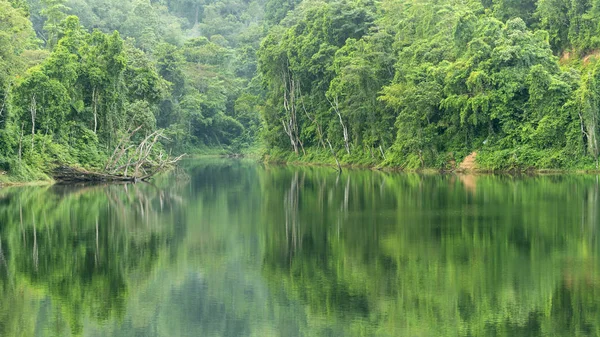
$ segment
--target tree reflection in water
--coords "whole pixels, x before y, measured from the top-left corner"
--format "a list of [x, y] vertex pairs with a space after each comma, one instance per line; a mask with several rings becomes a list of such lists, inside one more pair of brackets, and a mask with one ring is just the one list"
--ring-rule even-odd
[[0, 190], [0, 223], [0, 263], [5, 272], [0, 273], [4, 301], [0, 305], [2, 313], [0, 336], [29, 335], [33, 327], [18, 323], [24, 316], [14, 312], [15, 308], [26, 308], [26, 303], [15, 305], [24, 292], [33, 291], [60, 305], [61, 310], [52, 313], [52, 317], [37, 317], [52, 321], [57, 333], [70, 330], [73, 335], [81, 334], [85, 316], [105, 320], [123, 315], [128, 291], [128, 280], [133, 274], [142, 279], [151, 271], [159, 253], [167, 248], [167, 243], [173, 240], [173, 229], [168, 226], [170, 214], [163, 211], [165, 207], [181, 206], [182, 200], [174, 188], [158, 188], [147, 185], [124, 185], [64, 186], [13, 188]]
[[264, 167], [248, 161], [207, 160], [184, 163], [188, 178], [161, 177], [156, 184], [0, 189], [0, 331], [0, 335], [173, 336], [489, 336], [591, 336], [600, 334], [599, 180], [594, 176], [538, 176], [534, 177], [423, 175], [348, 170], [339, 175], [329, 168]]

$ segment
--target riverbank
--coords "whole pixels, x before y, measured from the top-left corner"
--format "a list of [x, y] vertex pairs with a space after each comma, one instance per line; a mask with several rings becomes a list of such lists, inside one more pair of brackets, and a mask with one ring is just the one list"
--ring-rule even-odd
[[[363, 158], [357, 161], [348, 161], [348, 157], [339, 162], [343, 170], [368, 170], [390, 172], [398, 172], [428, 174], [444, 174], [448, 173], [469, 174], [484, 174], [538, 175], [581, 174], [579, 175], [600, 174], [600, 170], [586, 169], [539, 169], [535, 168], [523, 169], [486, 169], [477, 167], [472, 158], [467, 158], [466, 161], [471, 161], [470, 165], [455, 164], [455, 167], [446, 169], [430, 167], [411, 169], [390, 165], [384, 161], [371, 160]], [[187, 157], [189, 159], [216, 158], [241, 158], [252, 159], [266, 164], [311, 167], [329, 167], [333, 170], [339, 170], [334, 158], [323, 154], [314, 153], [298, 156], [287, 153], [260, 153], [256, 151], [246, 151], [237, 154], [227, 153], [229, 154], [215, 152], [213, 153], [196, 153]], [[42, 179], [39, 175], [34, 179], [23, 179], [16, 176], [12, 176], [3, 170], [0, 174], [0, 188], [20, 186], [41, 186], [54, 184], [56, 181], [46, 174]]]
[[0, 179], [0, 190], [1, 188], [10, 187], [31, 186], [43, 186], [50, 185], [55, 183], [55, 181], [51, 179], [45, 180], [20, 181], [16, 181], [8, 179]]
[[14, 186], [32, 186], [52, 184], [54, 181], [48, 176], [44, 174], [34, 174], [27, 176], [12, 174], [8, 172], [4, 171], [0, 171], [0, 188]]
[[[340, 165], [343, 169], [363, 169], [392, 172], [421, 173], [425, 174], [448, 173], [479, 174], [535, 174], [542, 175], [565, 174], [600, 174], [600, 169], [578, 168], [580, 167], [562, 169], [552, 168], [537, 168], [533, 167], [523, 168], [515, 167], [507, 169], [497, 169], [481, 167], [476, 163], [475, 156], [471, 154], [460, 163], [450, 162], [442, 167], [433, 167], [407, 168], [391, 164], [387, 159], [380, 160], [372, 159], [357, 155], [338, 158]], [[334, 158], [324, 153], [311, 153], [307, 152], [307, 155], [296, 156], [292, 153], [272, 152], [268, 153], [263, 153], [260, 158], [264, 163], [298, 166], [311, 166], [330, 167], [336, 170], [338, 169]]]

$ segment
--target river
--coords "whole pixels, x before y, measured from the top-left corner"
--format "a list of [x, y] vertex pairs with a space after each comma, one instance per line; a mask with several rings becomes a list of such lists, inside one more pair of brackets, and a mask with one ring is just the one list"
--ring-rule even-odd
[[204, 159], [185, 161], [179, 170], [158, 178], [151, 184], [20, 187], [0, 189], [0, 336], [454, 336], [600, 336], [600, 185], [598, 176], [551, 175], [534, 177], [401, 174], [358, 170], [339, 174], [330, 168], [268, 166], [250, 160]]

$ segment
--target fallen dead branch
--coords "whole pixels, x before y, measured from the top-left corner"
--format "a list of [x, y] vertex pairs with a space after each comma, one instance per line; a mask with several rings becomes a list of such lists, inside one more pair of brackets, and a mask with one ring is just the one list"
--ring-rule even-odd
[[64, 166], [54, 169], [53, 174], [54, 179], [60, 182], [114, 182], [116, 181], [131, 182], [135, 181], [135, 177], [127, 177], [120, 175], [114, 175], [87, 171], [82, 169]]
[[133, 143], [131, 139], [141, 128], [141, 126], [133, 130], [128, 130], [120, 140], [104, 167], [103, 172], [92, 172], [77, 168], [61, 166], [54, 170], [54, 179], [63, 182], [127, 182], [146, 181], [150, 179], [154, 176], [172, 167], [186, 155], [184, 154], [179, 156], [173, 157], [161, 150], [157, 151], [156, 146], [160, 139], [167, 139], [164, 135], [164, 130], [158, 130], [149, 134], [138, 144]]

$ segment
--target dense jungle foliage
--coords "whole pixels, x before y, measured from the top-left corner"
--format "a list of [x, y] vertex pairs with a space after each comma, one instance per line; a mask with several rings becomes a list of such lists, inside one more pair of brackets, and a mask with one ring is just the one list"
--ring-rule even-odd
[[472, 152], [477, 152], [478, 167], [485, 169], [522, 170], [532, 168], [598, 168], [598, 138], [599, 66], [597, 60], [599, 44], [600, 2], [591, 0], [483, 1], [384, 0], [380, 1], [339, 1], [321, 2], [305, 1], [269, 32], [259, 49], [259, 68], [267, 91], [264, 109], [264, 133], [267, 146], [275, 157], [295, 158], [297, 154], [308, 160], [320, 160], [334, 151], [346, 163], [392, 166], [412, 169], [425, 167], [451, 168]]
[[139, 128], [135, 136], [139, 140], [157, 129], [164, 129], [165, 138], [155, 152], [192, 153], [214, 148], [221, 152], [238, 152], [248, 148], [256, 137], [260, 122], [258, 107], [261, 88], [258, 82], [252, 80], [256, 72], [256, 54], [263, 32], [264, 4], [259, 2], [147, 1], [84, 1], [50, 0], [12, 1], [0, 0], [0, 170], [20, 180], [43, 179], [51, 166], [64, 163], [92, 168], [103, 168], [110, 155], [124, 136]]
[[380, 1], [218, 0], [0, 0], [0, 171], [22, 180], [44, 178], [51, 166], [64, 163], [93, 168], [103, 167], [121, 137], [139, 126], [138, 138], [163, 128], [167, 137], [156, 150], [174, 153], [260, 151], [270, 160], [331, 162], [335, 156], [343, 163], [416, 169], [426, 167], [448, 169], [456, 167], [466, 156], [476, 151], [478, 166], [483, 169], [598, 169], [599, 145], [600, 63], [600, 2], [593, 0], [467, 0], [384, 0]]

